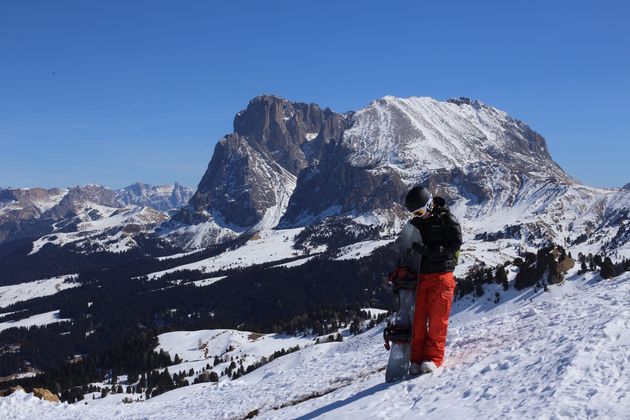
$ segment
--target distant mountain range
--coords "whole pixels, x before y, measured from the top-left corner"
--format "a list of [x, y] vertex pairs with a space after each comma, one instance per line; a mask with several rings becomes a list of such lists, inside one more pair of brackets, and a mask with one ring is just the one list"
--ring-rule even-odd
[[[169, 212], [179, 208], [187, 203], [193, 193], [190, 188], [177, 184], [173, 185], [153, 186], [142, 183], [136, 183], [125, 188], [116, 190], [98, 185], [88, 185], [69, 188], [52, 188], [0, 189], [0, 243], [13, 241], [21, 238], [38, 237], [49, 234], [65, 234], [90, 231], [89, 225], [100, 223], [103, 230], [110, 228], [124, 228], [132, 223], [136, 226], [135, 231], [169, 219]], [[116, 215], [116, 219], [104, 221]]]

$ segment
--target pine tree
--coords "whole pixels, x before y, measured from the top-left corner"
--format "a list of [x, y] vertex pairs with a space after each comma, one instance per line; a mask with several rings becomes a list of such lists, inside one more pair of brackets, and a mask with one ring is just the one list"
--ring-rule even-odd
[[506, 270], [504, 266], [499, 266], [497, 269], [496, 276], [496, 280], [497, 282], [502, 284], [504, 290], [508, 290], [509, 289], [508, 278]]
[[484, 295], [484, 290], [481, 282], [476, 282], [475, 287], [475, 295], [478, 297], [480, 297]]
[[601, 268], [600, 274], [603, 279], [609, 279], [615, 276], [616, 275], [614, 266], [610, 258], [606, 257], [602, 263]]

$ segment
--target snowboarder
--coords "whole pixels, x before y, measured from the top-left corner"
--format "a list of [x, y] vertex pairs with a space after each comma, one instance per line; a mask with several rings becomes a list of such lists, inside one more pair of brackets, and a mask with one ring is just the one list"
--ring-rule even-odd
[[417, 289], [412, 333], [410, 374], [430, 373], [437, 369], [443, 362], [449, 315], [455, 287], [454, 271], [462, 242], [462, 238], [460, 224], [448, 208], [443, 197], [433, 197], [430, 191], [422, 186], [416, 186], [409, 191], [405, 199], [405, 206], [414, 216], [411, 222], [419, 231], [423, 240], [412, 244], [413, 249], [422, 256], [420, 267], [419, 281]]

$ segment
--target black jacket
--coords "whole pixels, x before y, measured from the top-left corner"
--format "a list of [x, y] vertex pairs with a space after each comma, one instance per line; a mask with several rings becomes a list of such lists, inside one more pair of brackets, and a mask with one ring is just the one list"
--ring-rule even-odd
[[445, 199], [441, 197], [434, 197], [434, 206], [430, 216], [425, 219], [419, 217], [415, 217], [410, 221], [420, 231], [423, 242], [427, 246], [427, 251], [423, 254], [421, 264], [420, 273], [428, 273], [451, 272], [455, 269], [456, 259], [455, 255], [462, 245], [462, 237], [460, 224], [452, 213], [448, 209]]

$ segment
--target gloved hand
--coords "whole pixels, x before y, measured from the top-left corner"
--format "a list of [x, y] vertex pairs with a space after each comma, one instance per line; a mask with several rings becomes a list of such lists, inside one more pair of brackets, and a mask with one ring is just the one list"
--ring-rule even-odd
[[416, 242], [412, 243], [412, 249], [416, 252], [421, 255], [427, 255], [429, 254], [429, 250], [427, 246], [423, 243]]

